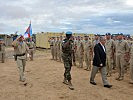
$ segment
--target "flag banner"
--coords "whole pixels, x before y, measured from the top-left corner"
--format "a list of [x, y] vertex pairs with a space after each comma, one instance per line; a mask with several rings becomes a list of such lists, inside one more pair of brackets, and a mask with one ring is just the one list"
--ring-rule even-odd
[[24, 34], [24, 38], [28, 38], [32, 37], [32, 32], [31, 21], [29, 25], [29, 26]]

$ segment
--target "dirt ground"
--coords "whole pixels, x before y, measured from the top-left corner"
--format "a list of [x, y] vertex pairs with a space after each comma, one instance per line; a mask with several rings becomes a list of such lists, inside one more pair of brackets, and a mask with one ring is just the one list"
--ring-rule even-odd
[[73, 66], [71, 73], [72, 75], [72, 82], [75, 88], [75, 90], [69, 90], [67, 86], [62, 83], [63, 79], [64, 68], [62, 63], [51, 60], [51, 56], [49, 51], [43, 50], [45, 51], [37, 51], [35, 57], [34, 61], [27, 61], [26, 70], [25, 74], [27, 79], [27, 81], [26, 79], [27, 84], [26, 86], [19, 82], [19, 77], [17, 65], [12, 56], [13, 49], [11, 48], [7, 48], [7, 56], [6, 63], [0, 63], [0, 100], [133, 100], [133, 85], [129, 84], [129, 74], [125, 74], [125, 79], [122, 81], [116, 81], [115, 78], [117, 75], [117, 73], [113, 74], [113, 76], [108, 78], [109, 82], [114, 86], [110, 89], [104, 88], [102, 82], [100, 73], [97, 74], [96, 79], [97, 84], [98, 85], [94, 86], [89, 83], [90, 71], [86, 71], [80, 68]]

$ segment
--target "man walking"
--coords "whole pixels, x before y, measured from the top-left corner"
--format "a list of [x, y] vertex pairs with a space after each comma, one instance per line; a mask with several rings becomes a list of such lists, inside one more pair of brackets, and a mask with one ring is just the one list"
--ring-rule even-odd
[[100, 38], [100, 43], [96, 44], [94, 48], [94, 53], [93, 66], [90, 79], [90, 83], [94, 85], [96, 85], [96, 82], [94, 81], [96, 74], [98, 71], [99, 70], [100, 70], [103, 82], [104, 86], [104, 87], [109, 88], [113, 87], [112, 86], [111, 84], [110, 86], [107, 80], [106, 71], [106, 58], [105, 43], [105, 38], [101, 37]]
[[16, 40], [14, 40], [12, 44], [15, 50], [16, 54], [16, 59], [19, 70], [20, 77], [20, 81], [23, 82], [25, 81], [24, 73], [25, 69], [26, 61], [26, 56], [25, 55], [26, 51], [28, 51], [29, 50], [27, 45], [23, 40], [23, 36], [19, 36]]
[[70, 31], [66, 32], [66, 39], [63, 40], [62, 47], [62, 53], [63, 51], [62, 57], [64, 64], [65, 71], [64, 75], [64, 79], [63, 83], [69, 85], [69, 87], [72, 91], [74, 88], [71, 82], [71, 74], [70, 73], [72, 65], [72, 32], [68, 32]]

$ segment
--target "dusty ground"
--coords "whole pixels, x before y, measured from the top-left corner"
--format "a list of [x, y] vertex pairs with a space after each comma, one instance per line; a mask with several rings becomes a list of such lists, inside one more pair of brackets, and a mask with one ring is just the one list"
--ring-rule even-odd
[[12, 50], [13, 49], [9, 48], [7, 50], [8, 54], [8, 58], [4, 64], [0, 63], [0, 100], [133, 100], [133, 85], [132, 85], [128, 83], [129, 79], [129, 74], [125, 74], [125, 80], [120, 82], [116, 81], [115, 78], [117, 74], [113, 74], [113, 77], [108, 78], [109, 82], [114, 86], [110, 89], [104, 88], [102, 84], [100, 73], [97, 74], [96, 81], [98, 85], [94, 86], [90, 84], [89, 83], [90, 72], [84, 70], [76, 67], [74, 66], [72, 69], [72, 76], [73, 80], [72, 81], [74, 85], [75, 89], [74, 91], [68, 89], [68, 87], [62, 83], [63, 77], [64, 68], [62, 63], [51, 60], [50, 61], [51, 56], [49, 52], [50, 51], [37, 51], [34, 61], [29, 61], [27, 62], [26, 71], [25, 76], [26, 74], [27, 82], [27, 86], [25, 86], [20, 82], [19, 81], [18, 69], [17, 68], [16, 63], [12, 57]]

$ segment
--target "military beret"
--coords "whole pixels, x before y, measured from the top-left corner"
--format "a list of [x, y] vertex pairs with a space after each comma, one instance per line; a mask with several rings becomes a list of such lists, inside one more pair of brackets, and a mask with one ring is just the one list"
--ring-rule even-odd
[[106, 33], [106, 35], [111, 35], [111, 33]]
[[123, 35], [123, 33], [118, 33], [118, 35]]
[[67, 31], [66, 34], [68, 35], [72, 35], [72, 32], [71, 31]]
[[99, 36], [99, 34], [95, 34], [95, 36]]

